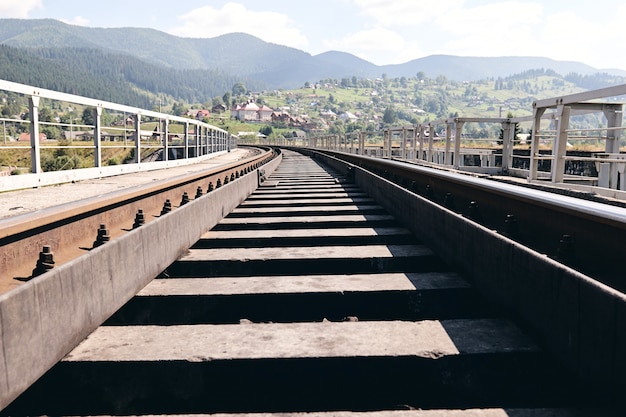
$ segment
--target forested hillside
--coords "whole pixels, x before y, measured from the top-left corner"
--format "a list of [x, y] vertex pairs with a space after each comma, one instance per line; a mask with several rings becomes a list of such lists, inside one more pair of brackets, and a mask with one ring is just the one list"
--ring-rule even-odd
[[[6, 80], [79, 95], [145, 108], [152, 108], [156, 96], [164, 95], [180, 101], [191, 102], [204, 102], [231, 89], [231, 87], [242, 79], [227, 75], [218, 70], [181, 70], [150, 64], [128, 55], [112, 54], [96, 49], [82, 48], [60, 48], [16, 49], [0, 44], [0, 78]], [[252, 88], [259, 89], [263, 87], [262, 83], [244, 80]]]
[[122, 77], [105, 76], [86, 71], [78, 65], [66, 62], [55, 61], [38, 57], [22, 50], [0, 45], [0, 79], [34, 86], [67, 93], [74, 94], [141, 107], [150, 107], [152, 99], [148, 93], [139, 91], [129, 82]]

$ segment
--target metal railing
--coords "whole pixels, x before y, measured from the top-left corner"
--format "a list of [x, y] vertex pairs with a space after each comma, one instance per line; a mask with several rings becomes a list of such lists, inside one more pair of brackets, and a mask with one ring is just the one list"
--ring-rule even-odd
[[[353, 132], [343, 135], [319, 135], [293, 141], [289, 144], [321, 149], [339, 151], [375, 157], [399, 159], [422, 164], [488, 174], [506, 175], [525, 178], [530, 182], [548, 182], [562, 185], [566, 183], [569, 188], [588, 190], [612, 197], [626, 198], [626, 162], [626, 155], [619, 150], [626, 145], [622, 134], [625, 129], [622, 118], [623, 105], [620, 101], [626, 94], [626, 84], [612, 87], [537, 101], [533, 102], [533, 116], [502, 118], [454, 117], [407, 126], [390, 127], [378, 132]], [[482, 125], [500, 125], [500, 137], [477, 138], [467, 134], [464, 128], [473, 122]], [[594, 114], [600, 120], [598, 127], [572, 128], [571, 116]], [[595, 143], [595, 149], [577, 154], [569, 151], [577, 141], [589, 141]], [[519, 140], [516, 129], [523, 124], [530, 132], [527, 139]], [[573, 171], [572, 166], [580, 168]]]

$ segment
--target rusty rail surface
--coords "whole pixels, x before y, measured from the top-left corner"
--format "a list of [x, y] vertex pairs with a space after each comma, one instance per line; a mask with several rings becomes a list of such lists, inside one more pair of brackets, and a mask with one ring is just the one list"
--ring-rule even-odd
[[46, 260], [47, 254], [42, 254], [44, 248], [53, 254], [54, 266], [59, 266], [83, 254], [101, 243], [102, 239], [114, 238], [133, 229], [135, 222], [149, 222], [161, 215], [168, 200], [172, 209], [182, 205], [185, 198], [192, 200], [257, 168], [273, 156], [273, 152], [270, 148], [259, 149], [258, 154], [248, 159], [231, 163], [209, 171], [204, 171], [152, 183], [146, 186], [136, 187], [59, 206], [11, 218], [0, 220], [0, 294], [20, 285], [51, 266]]
[[497, 181], [486, 176], [459, 173], [395, 161], [329, 151], [320, 151], [381, 176], [423, 197], [532, 249], [622, 292], [626, 292], [626, 280], [623, 273], [623, 257], [626, 252], [626, 209], [623, 203], [605, 200], [591, 194], [528, 184], [514, 184]]

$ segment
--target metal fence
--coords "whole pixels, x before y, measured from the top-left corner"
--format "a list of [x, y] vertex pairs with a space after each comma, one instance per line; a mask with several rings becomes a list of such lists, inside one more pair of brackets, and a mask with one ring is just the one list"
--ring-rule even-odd
[[48, 185], [57, 183], [188, 164], [227, 151], [236, 146], [236, 137], [225, 130], [198, 120], [39, 88], [31, 86], [0, 80], [0, 92], [2, 96], [0, 122], [0, 191]]

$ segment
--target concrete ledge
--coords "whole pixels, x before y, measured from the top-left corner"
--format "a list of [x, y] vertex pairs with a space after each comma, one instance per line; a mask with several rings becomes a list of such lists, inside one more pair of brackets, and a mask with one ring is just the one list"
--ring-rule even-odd
[[0, 177], [0, 192], [39, 187], [90, 179], [106, 177], [137, 172], [141, 172], [187, 165], [194, 164], [226, 153], [228, 151], [220, 151], [209, 154], [192, 158], [153, 162], [126, 164], [59, 171], [45, 172], [38, 174], [32, 173], [14, 176]]
[[[253, 172], [193, 201], [78, 258], [30, 281], [11, 291], [0, 296], [0, 409], [4, 408], [117, 310], [258, 187], [257, 174]], [[281, 156], [263, 166], [266, 172], [272, 173], [281, 161]]]
[[[356, 166], [351, 165], [355, 172], [355, 182], [436, 253], [467, 275], [472, 284], [489, 299], [512, 314], [544, 347], [574, 375], [587, 383], [596, 394], [617, 407], [626, 405], [623, 393], [626, 388], [626, 336], [623, 330], [626, 324], [626, 296], [619, 292], [521, 245]], [[317, 153], [316, 158], [327, 163], [339, 172], [345, 172], [348, 163]]]

